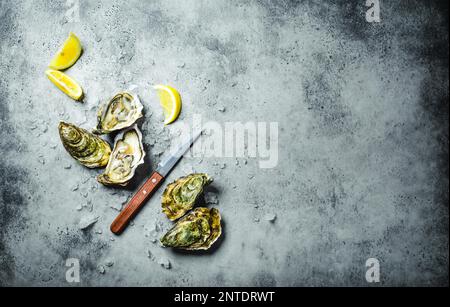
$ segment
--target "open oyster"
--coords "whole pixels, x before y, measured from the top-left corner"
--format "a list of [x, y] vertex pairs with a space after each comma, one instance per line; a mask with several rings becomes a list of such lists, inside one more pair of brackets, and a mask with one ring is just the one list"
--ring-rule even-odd
[[101, 183], [107, 185], [120, 185], [125, 186], [134, 175], [137, 167], [144, 162], [144, 158], [145, 154], [142, 142], [142, 135], [137, 126], [135, 125], [127, 129], [122, 132], [116, 137], [114, 147], [108, 163], [104, 173], [99, 175], [96, 179]]
[[163, 245], [167, 247], [172, 247], [189, 250], [205, 250], [210, 248], [212, 244], [216, 241], [221, 234], [221, 217], [219, 211], [214, 208], [209, 209], [202, 206], [191, 211], [177, 222], [172, 229], [169, 230], [160, 240]]
[[90, 168], [102, 167], [106, 165], [110, 156], [111, 148], [107, 142], [99, 137], [87, 131], [72, 124], [60, 121], [59, 126], [59, 132], [62, 143], [71, 156], [77, 160], [82, 164]]
[[212, 178], [203, 173], [194, 173], [176, 180], [168, 185], [162, 195], [162, 210], [171, 221], [176, 220], [182, 216], [193, 207], [199, 195], [202, 193], [204, 186], [212, 182]]
[[110, 101], [99, 108], [97, 115], [97, 125], [93, 132], [97, 134], [105, 134], [129, 127], [134, 124], [137, 120], [143, 116], [142, 111], [143, 107], [137, 95], [131, 94], [127, 92], [120, 92], [113, 97]]

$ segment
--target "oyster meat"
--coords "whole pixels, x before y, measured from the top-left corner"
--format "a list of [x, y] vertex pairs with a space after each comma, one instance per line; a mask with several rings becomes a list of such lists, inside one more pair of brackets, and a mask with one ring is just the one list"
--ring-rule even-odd
[[213, 181], [211, 177], [204, 173], [194, 173], [176, 180], [168, 185], [162, 195], [162, 210], [171, 221], [175, 220], [183, 216], [188, 211], [192, 209], [198, 197], [202, 192], [204, 187]]
[[137, 95], [126, 92], [120, 92], [113, 97], [110, 101], [99, 108], [97, 115], [97, 125], [93, 132], [97, 134], [105, 134], [132, 126], [137, 120], [143, 116], [142, 111], [143, 107]]
[[199, 207], [190, 212], [178, 221], [176, 223], [173, 228], [168, 231], [160, 240], [162, 244], [167, 247], [171, 247], [189, 250], [208, 250], [221, 234], [221, 217], [218, 209]]
[[135, 174], [135, 170], [139, 165], [144, 163], [144, 158], [145, 154], [142, 141], [142, 135], [137, 126], [135, 125], [127, 129], [122, 132], [116, 137], [114, 147], [110, 156], [105, 172], [97, 177], [97, 180], [104, 185], [120, 185], [125, 186]]
[[59, 132], [62, 143], [71, 156], [85, 166], [91, 168], [102, 167], [107, 165], [111, 152], [111, 147], [106, 141], [84, 129], [78, 127], [72, 124], [60, 121], [59, 126]]

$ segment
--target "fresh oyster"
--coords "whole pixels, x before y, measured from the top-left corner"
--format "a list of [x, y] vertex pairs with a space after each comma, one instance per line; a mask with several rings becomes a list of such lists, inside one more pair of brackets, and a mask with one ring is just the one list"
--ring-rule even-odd
[[136, 125], [127, 129], [122, 132], [116, 137], [114, 147], [108, 163], [104, 173], [98, 176], [96, 180], [105, 185], [120, 185], [125, 186], [134, 175], [136, 169], [140, 164], [144, 163], [145, 152], [143, 146], [141, 133]]
[[120, 92], [113, 97], [110, 101], [99, 108], [97, 115], [97, 127], [92, 131], [97, 134], [105, 134], [129, 127], [134, 124], [137, 120], [143, 116], [142, 111], [143, 107], [137, 95], [126, 92]]
[[221, 217], [219, 211], [214, 208], [209, 209], [202, 206], [191, 211], [177, 222], [172, 229], [169, 230], [160, 240], [162, 244], [167, 247], [172, 247], [189, 250], [205, 250], [210, 248], [212, 244], [216, 241], [221, 234]]
[[196, 173], [183, 177], [182, 177], [171, 183], [167, 186], [162, 196], [162, 210], [171, 221], [175, 220], [183, 216], [188, 211], [192, 209], [198, 197], [202, 192], [205, 185], [207, 185], [213, 181], [207, 174], [201, 173]]
[[60, 121], [59, 126], [59, 132], [62, 143], [71, 156], [87, 167], [91, 168], [102, 167], [107, 165], [111, 152], [111, 147], [106, 141], [95, 135], [87, 131], [72, 124]]

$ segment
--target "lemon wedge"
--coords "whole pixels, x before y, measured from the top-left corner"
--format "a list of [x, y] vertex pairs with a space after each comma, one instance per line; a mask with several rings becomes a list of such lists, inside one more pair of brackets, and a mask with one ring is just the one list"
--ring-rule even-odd
[[159, 97], [161, 106], [162, 106], [165, 117], [164, 125], [167, 125], [175, 121], [178, 117], [180, 113], [181, 109], [181, 97], [178, 91], [172, 87], [167, 85], [155, 85], [154, 88], [157, 92]]
[[77, 61], [80, 56], [82, 51], [82, 47], [80, 42], [78, 38], [74, 33], [70, 32], [69, 36], [53, 58], [50, 63], [49, 68], [57, 70], [62, 70], [66, 69], [70, 67]]
[[83, 91], [79, 84], [67, 75], [60, 71], [50, 69], [45, 71], [45, 73], [50, 80], [62, 91], [70, 97], [75, 100], [81, 100], [83, 96]]

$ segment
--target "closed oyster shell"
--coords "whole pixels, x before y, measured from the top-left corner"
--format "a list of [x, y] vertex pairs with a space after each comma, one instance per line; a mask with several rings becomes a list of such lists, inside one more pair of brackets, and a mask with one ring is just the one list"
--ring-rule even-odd
[[111, 147], [106, 141], [84, 129], [78, 127], [72, 124], [60, 121], [59, 126], [59, 130], [60, 138], [65, 148], [72, 157], [87, 167], [91, 168], [102, 167], [107, 165], [111, 152]]
[[189, 250], [206, 250], [210, 248], [214, 242], [218, 239], [221, 234], [221, 217], [218, 209], [214, 208], [209, 209], [202, 207], [194, 209], [178, 221], [176, 223], [173, 228], [168, 231], [160, 240], [162, 244], [167, 247], [171, 247]]
[[96, 134], [105, 134], [132, 126], [137, 120], [143, 116], [142, 111], [143, 107], [137, 95], [126, 92], [120, 92], [113, 97], [109, 102], [100, 107], [97, 113], [97, 127], [92, 131]]
[[143, 146], [142, 139], [142, 135], [136, 124], [134, 126], [127, 129], [120, 133], [115, 139], [114, 147], [109, 159], [105, 172], [97, 177], [97, 181], [105, 185], [119, 185], [123, 186], [127, 185], [134, 175], [137, 167], [144, 163], [145, 152]]
[[183, 216], [188, 211], [192, 209], [198, 197], [203, 191], [204, 186], [207, 185], [213, 181], [211, 177], [204, 173], [194, 173], [176, 180], [168, 185], [162, 195], [162, 210], [171, 221], [175, 220]]

